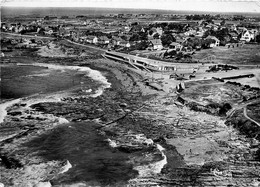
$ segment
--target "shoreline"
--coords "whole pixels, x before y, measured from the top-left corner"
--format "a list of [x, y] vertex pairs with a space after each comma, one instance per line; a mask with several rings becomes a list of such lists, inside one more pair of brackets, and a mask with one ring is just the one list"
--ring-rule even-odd
[[[164, 86], [166, 87], [164, 91], [158, 91], [146, 85], [143, 81], [148, 76], [119, 63], [110, 61], [106, 59], [97, 59], [78, 62], [74, 65], [81, 66], [87, 66], [96, 70], [104, 72], [109, 82], [111, 82], [111, 87], [105, 89], [104, 93], [97, 98], [93, 98], [95, 105], [102, 106], [102, 102], [114, 107], [113, 110], [96, 107], [105, 111], [107, 114], [106, 119], [101, 116], [93, 116], [90, 120], [101, 119], [103, 124], [113, 120], [117, 120], [111, 124], [101, 128], [103, 133], [113, 132], [115, 135], [113, 137], [124, 146], [128, 141], [132, 144], [122, 148], [134, 153], [132, 143], [135, 141], [141, 150], [148, 147], [138, 140], [134, 136], [143, 133], [146, 138], [150, 138], [157, 144], [165, 148], [164, 153], [167, 158], [167, 163], [163, 168], [161, 172], [151, 177], [143, 177], [132, 178], [129, 185], [143, 185], [152, 183], [158, 185], [169, 184], [177, 186], [180, 185], [223, 185], [239, 183], [240, 184], [246, 184], [252, 182], [236, 176], [235, 173], [241, 170], [242, 165], [237, 166], [234, 162], [239, 162], [251, 163], [243, 157], [243, 159], [235, 158], [236, 154], [244, 154], [251, 151], [249, 141], [246, 137], [239, 135], [236, 129], [225, 125], [220, 117], [190, 110], [188, 107], [176, 105], [178, 96], [175, 92], [167, 93], [170, 86], [175, 86], [178, 81], [173, 81]], [[37, 184], [41, 182], [44, 175], [48, 176], [45, 180], [52, 179], [48, 173], [53, 169], [56, 173], [60, 172], [60, 168], [64, 168], [61, 162], [57, 161], [56, 163], [44, 163], [51, 168], [41, 167], [37, 168], [45, 171], [40, 174], [38, 179], [31, 179], [27, 178], [31, 184]], [[230, 171], [228, 167], [224, 167], [210, 166], [212, 170], [203, 170], [209, 163], [223, 164], [224, 163], [234, 168]], [[17, 150], [18, 138], [9, 148], [1, 142], [1, 146], [6, 150], [13, 148]], [[51, 125], [32, 136], [37, 136], [55, 127]], [[55, 111], [50, 110], [53, 106], [43, 106], [51, 115], [55, 116]], [[72, 119], [81, 120], [81, 117], [71, 115], [68, 119], [70, 122]], [[10, 158], [21, 159], [21, 155], [9, 154]], [[129, 140], [124, 139], [125, 135], [130, 133], [133, 137]], [[42, 163], [35, 158], [33, 167], [37, 167], [37, 163]], [[27, 160], [24, 164], [25, 168], [31, 167]], [[131, 112], [143, 105], [144, 107], [136, 112]], [[150, 159], [154, 159], [159, 161], [164, 159], [151, 157]], [[26, 138], [32, 139], [30, 133]], [[199, 147], [201, 144], [206, 145], [204, 148]], [[102, 99], [103, 101], [98, 104], [98, 99]], [[252, 168], [244, 168], [249, 172]], [[20, 173], [19, 176], [23, 177], [27, 176]], [[11, 177], [17, 171], [12, 171]], [[81, 185], [88, 185], [87, 181]], [[236, 153], [238, 149], [242, 153]], [[69, 107], [74, 106], [71, 102]], [[196, 177], [195, 182], [191, 179]], [[63, 118], [67, 119], [65, 113]], [[8, 173], [11, 170], [4, 170]], [[23, 185], [25, 181], [20, 181]], [[123, 119], [119, 118], [126, 115]], [[18, 184], [13, 186], [19, 186], [21, 183]], [[92, 103], [88, 101], [87, 105]], [[188, 176], [182, 176], [183, 173]], [[159, 74], [156, 78], [160, 78]]]

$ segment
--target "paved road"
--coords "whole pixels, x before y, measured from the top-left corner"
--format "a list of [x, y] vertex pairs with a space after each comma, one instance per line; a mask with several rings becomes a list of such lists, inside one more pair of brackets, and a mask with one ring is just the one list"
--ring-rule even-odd
[[260, 128], [260, 124], [256, 121], [251, 118], [247, 115], [247, 109], [245, 105], [243, 113], [246, 118], [251, 121], [258, 125]]

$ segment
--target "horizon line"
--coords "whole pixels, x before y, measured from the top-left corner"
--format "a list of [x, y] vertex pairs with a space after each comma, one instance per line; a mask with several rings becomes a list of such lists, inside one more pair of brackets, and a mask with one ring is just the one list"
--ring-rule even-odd
[[1, 8], [44, 8], [42, 9], [47, 8], [80, 8], [85, 9], [83, 8], [92, 9], [109, 9], [126, 10], [141, 10], [146, 11], [144, 10], [156, 11], [181, 12], [190, 12], [197, 13], [195, 12], [210, 13], [219, 13], [226, 14], [224, 13], [230, 14], [234, 13], [245, 14], [260, 14], [260, 12], [252, 11], [243, 12], [241, 11], [219, 11], [201, 10], [181, 10], [165, 9], [147, 8], [136, 8], [118, 7], [92, 7], [72, 6], [74, 7], [68, 6], [40, 6], [42, 7], [36, 6], [8, 6], [2, 5]]

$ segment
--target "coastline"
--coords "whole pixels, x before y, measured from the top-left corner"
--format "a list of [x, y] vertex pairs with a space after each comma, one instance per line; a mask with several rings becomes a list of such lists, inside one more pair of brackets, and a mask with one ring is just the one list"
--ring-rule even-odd
[[[237, 165], [235, 157], [229, 162], [230, 158], [237, 154], [236, 148], [243, 146], [238, 150], [243, 154], [250, 151], [249, 140], [239, 134], [234, 128], [225, 126], [221, 117], [208, 115], [202, 112], [195, 112], [186, 107], [179, 107], [176, 103], [178, 96], [175, 92], [171, 93], [156, 90], [151, 87], [146, 85], [143, 81], [147, 75], [139, 73], [122, 64], [104, 59], [81, 61], [73, 64], [79, 66], [85, 66], [103, 72], [105, 76], [111, 84], [111, 88], [106, 88], [103, 94], [91, 101], [87, 101], [81, 98], [72, 102], [87, 102], [82, 107], [95, 103], [95, 111], [99, 111], [98, 115], [88, 116], [89, 117], [64, 114], [59, 114], [67, 120], [73, 121], [101, 120], [100, 131], [114, 141], [118, 142], [119, 148], [115, 149], [136, 154], [136, 150], [143, 151], [148, 155], [146, 159], [137, 154], [130, 162], [144, 166], [142, 162], [152, 161], [157, 162], [164, 161], [167, 157], [167, 163], [163, 162], [162, 170], [157, 174], [139, 176], [135, 175], [128, 181], [124, 181], [122, 185], [127, 185], [132, 186], [152, 184], [161, 185], [197, 185], [236, 184], [246, 184], [253, 181], [238, 178], [233, 174], [233, 178], [228, 174], [237, 172], [242, 168], [233, 168]], [[34, 155], [31, 161], [32, 152], [25, 157], [19, 147], [21, 144], [49, 131], [61, 123], [56, 119], [51, 120], [41, 122], [41, 129], [33, 130], [26, 135], [19, 133], [21, 137], [11, 139], [1, 142], [2, 151], [0, 155], [15, 159], [23, 164], [22, 171], [20, 171], [0, 168], [5, 174], [1, 173], [4, 183], [15, 186], [19, 186], [27, 184], [32, 184], [36, 185], [53, 179], [61, 172], [61, 168], [70, 168], [69, 161], [50, 161], [46, 162]], [[153, 156], [145, 149], [152, 149], [155, 145], [147, 145], [137, 138], [139, 134], [143, 134], [146, 139], [152, 139], [154, 143], [164, 148], [164, 155]], [[41, 105], [44, 110], [35, 111], [48, 115], [56, 116], [56, 111], [50, 109], [55, 106], [55, 101], [52, 105]], [[225, 164], [229, 165], [221, 168], [212, 166], [213, 170], [203, 170], [208, 163]], [[36, 171], [41, 171], [38, 175], [32, 178], [31, 173], [32, 167]], [[231, 146], [223, 148], [222, 143], [225, 142]], [[43, 126], [45, 122], [55, 124], [54, 125]], [[75, 107], [70, 100], [68, 107]], [[202, 149], [199, 148], [201, 144], [208, 145]], [[88, 182], [84, 182], [79, 185], [88, 186]], [[36, 117], [34, 122], [40, 121]], [[107, 125], [111, 120], [114, 123]], [[103, 106], [108, 104], [108, 109]], [[223, 142], [218, 142], [219, 137]], [[194, 133], [194, 129], [200, 132]], [[202, 150], [198, 154], [196, 150]], [[12, 149], [14, 152], [7, 152]], [[105, 112], [106, 117], [102, 116]], [[14, 176], [20, 176], [15, 179]]]

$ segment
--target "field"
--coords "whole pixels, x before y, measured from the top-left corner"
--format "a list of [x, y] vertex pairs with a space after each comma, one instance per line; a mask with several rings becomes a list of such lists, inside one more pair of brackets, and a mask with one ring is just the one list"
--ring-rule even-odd
[[204, 58], [213, 54], [216, 58], [215, 62], [218, 63], [231, 64], [250, 65], [260, 65], [260, 45], [246, 44], [241, 47], [228, 48], [226, 47], [217, 47], [209, 49], [198, 51], [193, 55], [194, 59], [202, 60]]

